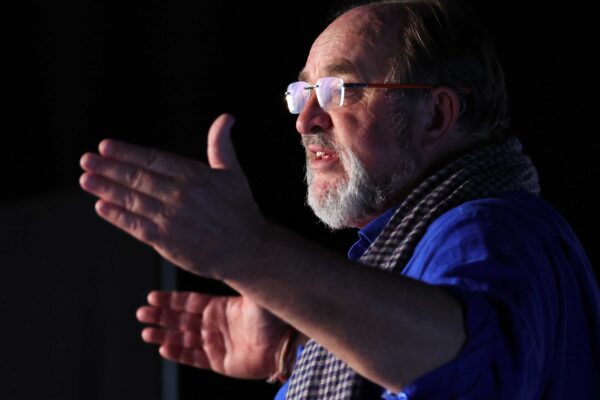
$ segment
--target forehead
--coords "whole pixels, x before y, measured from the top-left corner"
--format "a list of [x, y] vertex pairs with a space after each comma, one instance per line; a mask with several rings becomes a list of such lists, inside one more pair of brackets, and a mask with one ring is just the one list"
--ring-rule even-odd
[[[310, 74], [309, 62], [299, 74], [298, 78], [302, 81], [309, 81], [317, 79], [324, 76], [334, 76], [338, 77], [351, 76], [361, 78], [365, 75], [361, 71], [361, 67], [349, 59], [344, 57], [338, 59], [334, 58], [318, 63], [318, 71], [314, 74]], [[315, 75], [314, 79], [311, 79], [311, 75]]]
[[387, 67], [381, 43], [381, 31], [380, 22], [364, 9], [354, 9], [338, 18], [324, 30], [315, 41], [312, 46], [305, 65], [299, 76], [300, 80], [313, 81], [323, 76], [349, 76], [362, 79], [376, 79]]

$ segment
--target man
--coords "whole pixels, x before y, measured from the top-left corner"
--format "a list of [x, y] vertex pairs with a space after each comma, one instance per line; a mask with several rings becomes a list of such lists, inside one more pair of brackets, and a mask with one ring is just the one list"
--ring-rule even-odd
[[[538, 197], [537, 174], [515, 138], [504, 137], [508, 118], [502, 73], [494, 53], [468, 11], [456, 2], [417, 0], [355, 7], [337, 18], [314, 42], [299, 81], [288, 86], [286, 97], [291, 112], [298, 113], [297, 125], [307, 153], [308, 202], [318, 216], [331, 227], [361, 227], [361, 239], [350, 249], [349, 260], [316, 246], [263, 219], [254, 202], [228, 136], [234, 119], [223, 114], [211, 125], [208, 137], [209, 166], [181, 157], [110, 140], [101, 141], [98, 154], [83, 155], [81, 187], [99, 197], [95, 210], [101, 217], [155, 248], [161, 255], [191, 273], [224, 281], [242, 295], [238, 297], [217, 297], [196, 293], [151, 292], [148, 306], [138, 309], [138, 320], [158, 326], [143, 330], [144, 341], [159, 344], [162, 357], [240, 378], [284, 378], [293, 367], [292, 376], [279, 395], [291, 399], [416, 398], [593, 398], [599, 396], [600, 295], [585, 254], [565, 222]], [[294, 349], [303, 350], [297, 361]]]

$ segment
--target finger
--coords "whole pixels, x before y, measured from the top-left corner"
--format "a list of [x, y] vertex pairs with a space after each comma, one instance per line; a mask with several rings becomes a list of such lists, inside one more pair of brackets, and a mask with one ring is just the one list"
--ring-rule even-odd
[[141, 306], [136, 311], [136, 317], [139, 322], [150, 324], [159, 324], [160, 320], [160, 312], [157, 307], [147, 306]]
[[145, 342], [154, 344], [190, 348], [202, 348], [202, 344], [200, 339], [200, 335], [196, 332], [186, 331], [185, 332], [174, 330], [155, 328], [145, 328], [142, 332], [142, 338]]
[[147, 218], [152, 219], [159, 215], [163, 214], [164, 208], [163, 203], [151, 197], [108, 180], [100, 176], [88, 173], [84, 173], [80, 179], [80, 185], [86, 191], [97, 196], [107, 202], [118, 206], [134, 214], [138, 214]]
[[202, 314], [209, 303], [217, 297], [217, 296], [208, 295], [195, 292], [184, 292], [174, 291], [170, 292], [162, 291], [153, 291], [148, 296], [148, 303], [154, 306], [163, 307], [168, 307], [174, 310], [183, 311], [194, 314]]
[[164, 202], [168, 201], [179, 186], [174, 179], [159, 173], [145, 169], [141, 167], [118, 161], [105, 157], [90, 153], [85, 153], [80, 160], [80, 165], [85, 171], [90, 172], [129, 188], [156, 198]]
[[203, 369], [212, 369], [207, 356], [202, 349], [194, 349], [176, 346], [170, 346], [166, 345], [160, 347], [159, 350], [160, 355], [166, 359], [180, 363], [189, 365]]
[[226, 114], [222, 114], [213, 122], [209, 130], [207, 152], [209, 165], [215, 169], [241, 170], [233, 145], [230, 132], [235, 121], [232, 115]]
[[185, 178], [194, 174], [197, 169], [203, 167], [203, 164], [194, 160], [155, 149], [126, 143], [111, 139], [106, 139], [99, 143], [99, 150], [100, 154], [106, 157], [128, 163], [175, 178]]
[[168, 328], [177, 328], [183, 330], [199, 330], [202, 325], [202, 319], [201, 315], [178, 311], [174, 311], [168, 308], [160, 307], [143, 306], [138, 309], [136, 313], [136, 316], [140, 322], [160, 325], [161, 327]]
[[159, 230], [156, 224], [147, 218], [134, 214], [120, 207], [104, 201], [100, 200], [96, 202], [95, 207], [97, 214], [108, 222], [121, 229], [135, 238], [148, 244], [157, 245], [160, 239]]
[[148, 303], [153, 306], [170, 307], [170, 300], [174, 293], [189, 293], [187, 292], [163, 291], [152, 291], [148, 294], [147, 299]]

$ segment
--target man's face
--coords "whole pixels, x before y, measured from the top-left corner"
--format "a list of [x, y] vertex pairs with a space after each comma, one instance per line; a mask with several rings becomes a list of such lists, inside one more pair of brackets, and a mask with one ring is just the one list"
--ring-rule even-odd
[[[386, 209], [401, 197], [414, 176], [419, 164], [419, 157], [412, 144], [413, 140], [408, 128], [410, 121], [398, 122], [399, 109], [384, 90], [378, 89], [347, 90], [343, 107], [322, 110], [314, 93], [297, 119], [296, 128], [301, 133], [307, 156], [308, 201], [318, 217], [333, 228], [349, 226], [361, 227]], [[381, 48], [377, 49], [371, 33], [366, 33], [361, 27], [377, 24], [363, 7], [344, 14], [330, 25], [314, 42], [300, 78], [312, 84], [319, 78], [331, 76], [341, 78], [346, 82], [383, 82], [389, 69]]]

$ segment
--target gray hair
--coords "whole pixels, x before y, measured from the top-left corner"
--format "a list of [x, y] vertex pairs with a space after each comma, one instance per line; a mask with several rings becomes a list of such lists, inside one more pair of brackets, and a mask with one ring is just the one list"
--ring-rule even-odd
[[[372, 31], [385, 49], [386, 61], [391, 65], [387, 81], [406, 83], [427, 83], [436, 86], [447, 86], [455, 89], [461, 101], [461, 113], [457, 123], [472, 138], [487, 140], [503, 139], [510, 122], [508, 102], [503, 71], [497, 55], [487, 34], [475, 16], [463, 2], [458, 0], [396, 0], [369, 2], [374, 16], [381, 22], [384, 30]], [[428, 94], [422, 91], [402, 91], [398, 100], [408, 100]], [[471, 93], [465, 93], [459, 88], [470, 87]]]

